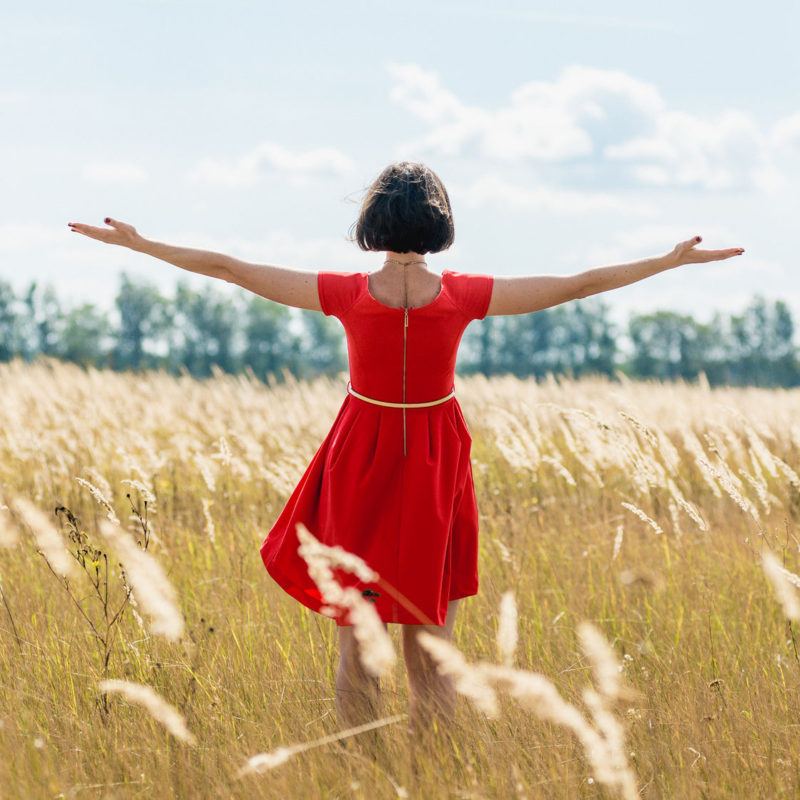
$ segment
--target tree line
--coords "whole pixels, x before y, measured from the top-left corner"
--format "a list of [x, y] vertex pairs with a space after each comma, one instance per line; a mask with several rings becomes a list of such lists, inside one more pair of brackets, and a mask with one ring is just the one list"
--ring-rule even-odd
[[[188, 373], [199, 378], [210, 376], [214, 366], [230, 374], [250, 369], [258, 378], [280, 377], [286, 369], [300, 379], [347, 370], [346, 344], [339, 320], [311, 310], [290, 308], [247, 292], [224, 292], [211, 283], [198, 291], [179, 278], [171, 298], [149, 282], [131, 279], [123, 272], [112, 309], [107, 311], [89, 302], [66, 308], [52, 286], [33, 281], [17, 295], [10, 283], [0, 280], [0, 362], [17, 357], [29, 361], [41, 354], [81, 364], [118, 370], [162, 369], [173, 374]], [[794, 319], [786, 303], [757, 296], [739, 313], [716, 313], [708, 323], [668, 310], [631, 315], [622, 327], [611, 321], [608, 306], [598, 298], [579, 300], [531, 314], [489, 317], [469, 324], [458, 356], [458, 372], [543, 377], [549, 373], [575, 376], [621, 372], [633, 378], [696, 379], [703, 373], [711, 385], [800, 386], [800, 351], [794, 343]]]

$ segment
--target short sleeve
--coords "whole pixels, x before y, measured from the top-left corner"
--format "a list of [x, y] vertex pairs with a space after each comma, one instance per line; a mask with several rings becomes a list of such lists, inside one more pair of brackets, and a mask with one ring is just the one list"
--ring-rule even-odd
[[469, 320], [485, 318], [490, 302], [493, 290], [494, 276], [490, 274], [484, 274], [450, 271], [454, 290], [455, 301]]
[[317, 275], [317, 286], [321, 309], [325, 315], [340, 318], [348, 311], [358, 297], [360, 290], [361, 273], [352, 272], [319, 271]]

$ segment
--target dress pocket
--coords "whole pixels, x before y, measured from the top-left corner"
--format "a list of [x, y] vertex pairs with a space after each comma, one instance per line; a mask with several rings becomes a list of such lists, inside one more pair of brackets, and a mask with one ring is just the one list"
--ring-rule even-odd
[[460, 436], [463, 432], [470, 444], [472, 444], [472, 437], [459, 404], [456, 402], [453, 403], [453, 409], [455, 420], [455, 424], [448, 413], [447, 415], [448, 421], [452, 427], [455, 426], [456, 431]]
[[460, 438], [461, 434], [459, 430], [456, 422], [453, 417], [453, 413], [448, 409], [443, 409], [442, 414], [444, 416], [447, 426], [452, 430], [454, 434]]
[[328, 469], [331, 470], [335, 469], [339, 463], [350, 441], [355, 435], [358, 419], [361, 413], [361, 408], [356, 408], [349, 414], [345, 414], [340, 421], [337, 429], [333, 436], [330, 447], [328, 461]]

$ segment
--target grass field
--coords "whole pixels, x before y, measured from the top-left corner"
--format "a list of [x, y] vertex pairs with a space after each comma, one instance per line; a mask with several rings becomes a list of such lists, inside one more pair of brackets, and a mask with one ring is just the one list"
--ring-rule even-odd
[[[0, 794], [5, 798], [600, 798], [626, 795], [601, 781], [575, 731], [500, 693], [501, 714], [490, 718], [465, 696], [459, 697], [457, 724], [420, 752], [405, 739], [403, 718], [379, 728], [384, 755], [374, 760], [332, 741], [301, 751], [266, 772], [239, 774], [250, 756], [316, 740], [338, 732], [332, 687], [337, 655], [335, 624], [289, 598], [266, 574], [257, 551], [262, 539], [331, 424], [343, 397], [346, 376], [266, 386], [251, 378], [218, 375], [205, 382], [159, 374], [117, 374], [46, 362], [0, 364], [0, 508], [0, 587]], [[481, 516], [480, 593], [461, 603], [453, 642], [469, 662], [513, 660], [513, 666], [541, 674], [587, 719], [584, 690], [598, 677], [577, 633], [589, 621], [612, 648], [627, 693], [609, 707], [624, 733], [623, 754], [642, 798], [787, 798], [800, 796], [800, 670], [790, 582], [783, 602], [762, 564], [763, 553], [774, 553], [791, 574], [800, 572], [800, 391], [733, 389], [588, 380], [536, 382], [475, 376], [457, 379], [457, 393], [474, 439], [472, 459]], [[103, 533], [114, 516], [164, 570], [152, 580], [163, 604], [126, 600], [124, 547]], [[118, 679], [152, 687], [181, 717], [163, 720], [100, 682]], [[407, 695], [397, 628], [389, 627], [399, 658], [384, 680], [385, 716], [404, 715]], [[497, 643], [501, 621], [513, 597], [519, 631], [513, 655]], [[60, 538], [50, 542], [18, 508], [20, 496], [42, 511]], [[74, 554], [61, 564], [53, 553], [60, 547]]]

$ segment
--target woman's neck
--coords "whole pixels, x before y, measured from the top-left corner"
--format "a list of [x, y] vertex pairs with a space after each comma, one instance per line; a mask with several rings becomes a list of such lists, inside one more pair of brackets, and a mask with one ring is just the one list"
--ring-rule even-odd
[[383, 269], [393, 271], [402, 270], [406, 265], [406, 269], [421, 270], [427, 270], [427, 264], [425, 254], [410, 252], [406, 252], [402, 253], [393, 251], [386, 251], [385, 253]]

